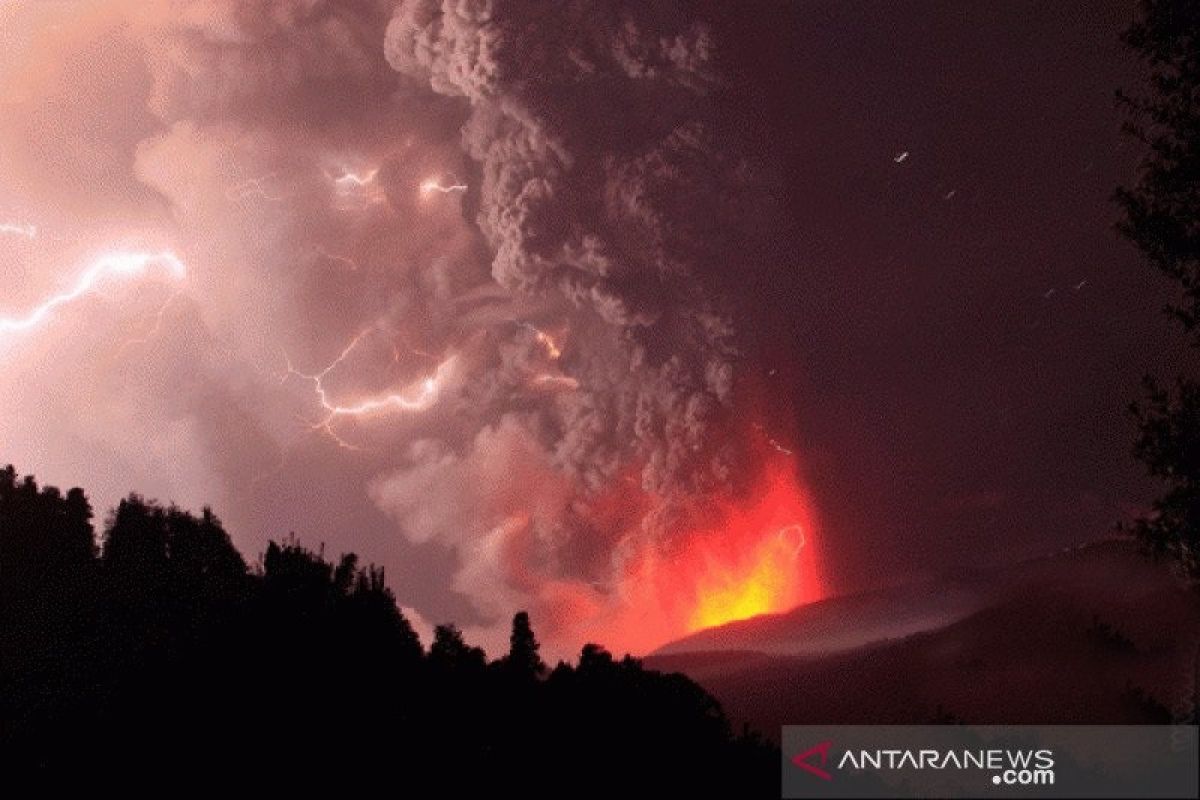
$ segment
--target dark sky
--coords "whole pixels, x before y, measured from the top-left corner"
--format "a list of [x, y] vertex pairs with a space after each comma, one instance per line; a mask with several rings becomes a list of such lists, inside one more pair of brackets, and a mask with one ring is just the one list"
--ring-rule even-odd
[[1146, 502], [1148, 485], [1130, 455], [1133, 429], [1123, 413], [1145, 372], [1172, 373], [1183, 347], [1161, 309], [1168, 286], [1114, 232], [1113, 187], [1132, 176], [1138, 149], [1121, 135], [1116, 87], [1136, 88], [1138, 70], [1118, 41], [1132, 14], [1130, 2], [795, 3], [787, 20], [771, 19], [772, 45], [755, 68], [778, 64], [778, 81], [760, 88], [765, 127], [788, 143], [783, 165], [796, 247], [776, 285], [762, 287], [778, 380], [793, 384], [805, 462], [820, 510], [831, 574], [846, 585], [895, 580], [903, 576], [1016, 558], [1101, 536]]

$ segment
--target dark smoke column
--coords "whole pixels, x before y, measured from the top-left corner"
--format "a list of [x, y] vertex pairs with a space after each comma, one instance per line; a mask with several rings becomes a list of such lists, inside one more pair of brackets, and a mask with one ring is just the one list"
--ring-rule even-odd
[[[547, 564], [541, 576], [586, 588], [587, 600], [564, 601], [549, 613], [560, 620], [566, 609], [635, 602], [624, 582], [657, 579], [647, 560], [669, 562], [699, 524], [712, 521], [757, 457], [740, 451], [734, 420], [734, 321], [709, 289], [713, 275], [738, 269], [727, 234], [744, 231], [753, 170], [720, 134], [711, 97], [722, 88], [711, 29], [674, 3], [443, 3], [414, 0], [401, 3], [388, 26], [385, 53], [390, 66], [441, 94], [466, 100], [461, 146], [480, 169], [477, 222], [492, 250], [491, 274], [500, 285], [516, 294], [561, 303], [571, 341], [562, 363], [578, 382], [576, 390], [559, 394], [528, 431], [550, 451], [555, 470], [573, 480], [576, 496], [547, 530], [527, 531], [546, 522], [519, 520], [505, 524], [545, 547], [489, 545], [489, 551], [521, 552], [522, 566], [509, 569], [528, 592], [543, 594], [528, 565], [534, 551]], [[612, 513], [613, 497], [625, 498], [625, 512]]]

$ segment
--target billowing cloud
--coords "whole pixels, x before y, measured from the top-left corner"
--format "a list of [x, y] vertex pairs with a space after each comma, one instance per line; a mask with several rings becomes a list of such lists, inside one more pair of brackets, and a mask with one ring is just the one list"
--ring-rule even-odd
[[[713, 552], [692, 543], [722, 536], [721, 521], [755, 489], [764, 458], [760, 444], [738, 445], [748, 407], [738, 396], [738, 328], [722, 291], [739, 268], [739, 244], [755, 226], [754, 169], [727, 124], [716, 36], [686, 8], [672, 3], [565, 4], [461, 2], [257, 3], [238, 0], [122, 4], [116, 31], [136, 46], [137, 101], [149, 111], [109, 168], [138, 196], [127, 216], [188, 263], [187, 284], [143, 310], [138, 347], [119, 349], [87, 394], [64, 375], [47, 379], [70, 405], [109, 406], [128, 380], [123, 409], [141, 417], [110, 420], [110, 465], [134, 457], [174, 477], [171, 486], [195, 484], [228, 518], [245, 548], [289, 530], [387, 564], [402, 601], [433, 621], [452, 616], [489, 642], [515, 608], [530, 608], [551, 640], [571, 645], [600, 631], [616, 646], [647, 644], [680, 631]], [[94, 369], [94, 353], [79, 351], [70, 363]], [[699, 573], [664, 577], [673, 561]], [[58, 107], [53, 113], [72, 119], [92, 111]]]

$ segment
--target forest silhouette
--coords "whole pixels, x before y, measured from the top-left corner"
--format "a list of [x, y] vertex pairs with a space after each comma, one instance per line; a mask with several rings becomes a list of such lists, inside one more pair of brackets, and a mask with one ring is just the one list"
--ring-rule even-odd
[[617, 659], [597, 644], [584, 646], [576, 664], [545, 665], [527, 613], [514, 615], [510, 651], [491, 662], [452, 625], [440, 626], [426, 651], [378, 569], [345, 554], [335, 562], [291, 539], [270, 543], [256, 565], [248, 565], [210, 509], [197, 515], [130, 495], [108, 516], [97, 540], [92, 509], [83, 490], [42, 487], [10, 466], [0, 471], [0, 760], [9, 778], [161, 781], [164, 789], [188, 780], [267, 780], [277, 789], [334, 776], [357, 787], [382, 785], [420, 796], [480, 793], [526, 796], [778, 795], [778, 750], [752, 733], [735, 733], [715, 700], [685, 676], [651, 671], [629, 656]]

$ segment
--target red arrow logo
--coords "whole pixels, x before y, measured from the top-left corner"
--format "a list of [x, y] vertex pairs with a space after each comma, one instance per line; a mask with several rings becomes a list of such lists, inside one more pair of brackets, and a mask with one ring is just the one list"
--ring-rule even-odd
[[[797, 755], [792, 758], [792, 763], [821, 779], [827, 781], [832, 781], [832, 775], [822, 767], [827, 763], [829, 750], [832, 745], [832, 741], [824, 741]], [[820, 768], [809, 761], [815, 756], [819, 756]]]

